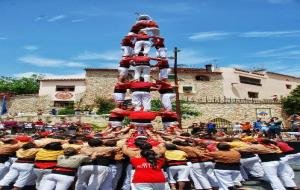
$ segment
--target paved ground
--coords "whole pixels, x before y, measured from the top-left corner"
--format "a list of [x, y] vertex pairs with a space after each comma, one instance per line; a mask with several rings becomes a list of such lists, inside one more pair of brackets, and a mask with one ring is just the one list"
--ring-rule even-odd
[[[272, 190], [272, 189], [269, 185], [269, 184], [265, 182], [255, 181], [249, 181], [243, 186], [246, 187], [247, 187], [258, 190]], [[300, 186], [300, 165], [294, 165], [292, 167], [294, 168], [295, 174], [295, 178], [294, 180], [297, 184], [299, 188]]]

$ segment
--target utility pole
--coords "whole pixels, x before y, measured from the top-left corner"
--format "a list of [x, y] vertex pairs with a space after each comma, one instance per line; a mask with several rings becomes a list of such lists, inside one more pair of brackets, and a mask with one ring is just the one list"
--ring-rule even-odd
[[181, 111], [180, 104], [179, 91], [178, 80], [177, 63], [177, 54], [180, 50], [179, 51], [177, 47], [175, 47], [174, 50], [174, 76], [175, 84], [176, 88], [175, 86], [176, 100], [176, 112], [178, 116], [179, 128], [182, 128], [182, 124]]

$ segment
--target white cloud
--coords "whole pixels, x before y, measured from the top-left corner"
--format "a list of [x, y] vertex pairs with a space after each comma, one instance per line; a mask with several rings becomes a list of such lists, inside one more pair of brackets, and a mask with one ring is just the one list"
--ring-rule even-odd
[[240, 37], [254, 38], [267, 37], [296, 37], [300, 36], [300, 30], [292, 30], [288, 31], [254, 31], [242, 33], [240, 33]]
[[84, 72], [80, 73], [64, 75], [60, 75], [49, 73], [30, 72], [26, 72], [24, 73], [18, 73], [13, 75], [13, 76], [18, 78], [27, 77], [31, 77], [33, 75], [39, 75], [43, 77], [41, 78], [61, 78], [59, 79], [64, 78], [83, 78], [85, 77], [85, 73]]
[[66, 18], [68, 16], [64, 15], [58, 15], [56, 16], [55, 16], [51, 18], [48, 19], [47, 22], [55, 22]]
[[86, 51], [78, 55], [73, 58], [75, 60], [96, 60], [113, 61], [119, 61], [121, 55], [120, 51], [115, 51], [97, 52], [92, 52]]
[[270, 49], [257, 52], [254, 55], [258, 57], [273, 57], [285, 59], [300, 59], [300, 46], [298, 45], [289, 45], [291, 46], [286, 46], [278, 48]]
[[267, 0], [269, 3], [276, 4], [289, 3], [294, 1], [292, 0]]
[[178, 53], [178, 63], [179, 65], [183, 64], [185, 66], [192, 66], [200, 64], [205, 64], [213, 62], [217, 60], [217, 58], [204, 56], [204, 55], [199, 52], [192, 49], [184, 49]]
[[219, 32], [212, 31], [208, 32], [202, 32], [196, 33], [188, 37], [191, 40], [199, 41], [202, 40], [212, 40], [225, 39], [223, 38], [230, 36], [228, 35], [232, 35], [232, 33], [223, 32]]
[[9, 38], [5, 37], [0, 37], [0, 40], [7, 40]]
[[39, 47], [34, 45], [27, 45], [23, 47], [25, 49], [30, 51], [34, 51], [39, 49]]
[[38, 21], [45, 19], [47, 17], [44, 15], [42, 15], [37, 17], [33, 20], [37, 22]]
[[60, 59], [47, 58], [34, 55], [28, 55], [18, 58], [19, 61], [33, 65], [41, 67], [85, 67], [86, 65], [80, 62], [76, 62]]
[[73, 23], [84, 22], [86, 20], [84, 19], [74, 19], [70, 21]]

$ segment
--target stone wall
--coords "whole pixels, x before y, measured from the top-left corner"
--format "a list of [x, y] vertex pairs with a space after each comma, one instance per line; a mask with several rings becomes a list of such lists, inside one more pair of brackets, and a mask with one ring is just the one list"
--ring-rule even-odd
[[7, 102], [7, 106], [9, 114], [24, 113], [35, 113], [39, 110], [41, 110], [44, 112], [48, 112], [50, 109], [53, 103], [51, 101], [50, 97], [46, 96], [30, 95], [18, 95], [20, 96], [11, 97]]
[[[255, 121], [257, 118], [256, 109], [259, 108], [270, 108], [272, 117], [277, 117], [281, 119], [286, 119], [284, 114], [283, 113], [281, 104], [255, 104], [247, 103], [249, 104], [237, 103], [194, 103], [189, 105], [194, 109], [201, 113], [201, 115], [196, 117], [183, 120], [183, 126], [187, 126], [192, 124], [194, 122], [207, 122], [217, 118], [221, 118], [227, 120], [232, 123], [246, 121]], [[286, 122], [285, 125], [289, 125]]]
[[114, 71], [108, 72], [110, 71], [104, 72], [100, 72], [96, 70], [97, 71], [87, 71], [86, 74], [86, 92], [84, 96], [83, 97], [82, 103], [86, 105], [93, 105], [97, 97], [101, 97], [112, 98], [113, 89], [116, 82], [118, 73]]

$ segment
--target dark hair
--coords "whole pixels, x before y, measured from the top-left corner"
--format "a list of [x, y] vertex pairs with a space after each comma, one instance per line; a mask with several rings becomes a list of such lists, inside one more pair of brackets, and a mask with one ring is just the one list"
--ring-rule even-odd
[[71, 156], [78, 154], [77, 153], [76, 149], [71, 147], [67, 148], [64, 150], [64, 155], [68, 157]]
[[142, 150], [148, 150], [152, 149], [152, 145], [149, 143], [145, 141], [138, 147]]
[[166, 144], [165, 146], [167, 150], [177, 150], [177, 149], [176, 145], [172, 144]]
[[135, 146], [139, 147], [145, 142], [147, 141], [144, 139], [139, 138], [134, 140], [136, 141], [134, 142]]
[[186, 141], [176, 140], [175, 139], [172, 143], [176, 145], [183, 146], [189, 146], [189, 143]]
[[78, 141], [74, 138], [72, 138], [67, 142], [70, 144], [76, 144], [77, 142]]
[[36, 148], [36, 145], [34, 143], [30, 142], [25, 144], [22, 146], [22, 149], [27, 150], [32, 148]]
[[151, 164], [152, 168], [156, 168], [157, 166], [157, 162], [156, 153], [152, 150], [142, 150], [141, 152], [141, 156], [145, 158], [147, 161], [148, 162]]
[[229, 144], [225, 143], [218, 143], [217, 146], [218, 149], [222, 151], [229, 151], [231, 147], [230, 146]]
[[184, 132], [180, 134], [180, 136], [189, 137], [192, 135], [188, 132]]
[[277, 145], [276, 142], [273, 141], [269, 139], [265, 138], [264, 137], [261, 141], [261, 144], [269, 145], [272, 144]]
[[113, 147], [117, 145], [117, 141], [115, 140], [106, 140], [108, 141], [104, 141], [103, 144], [106, 146]]
[[99, 139], [90, 139], [88, 142], [89, 146], [93, 147], [102, 146], [103, 144], [103, 142]]
[[53, 142], [46, 144], [44, 147], [44, 149], [49, 150], [57, 151], [58, 150], [62, 150], [63, 149], [61, 143], [59, 142]]

